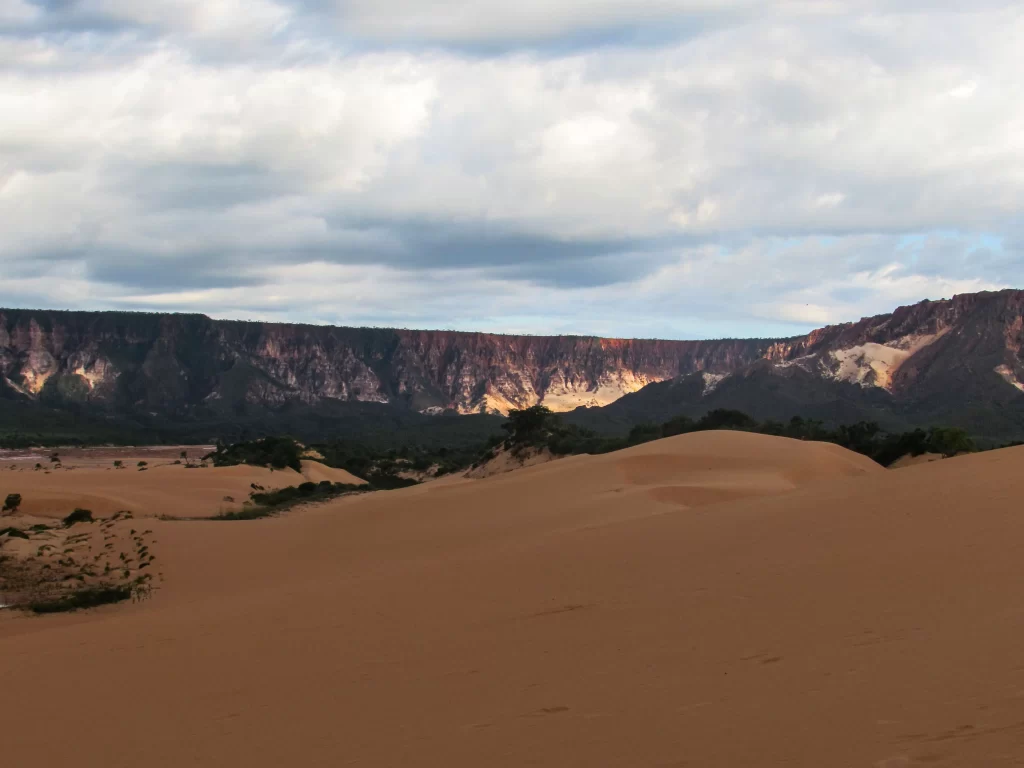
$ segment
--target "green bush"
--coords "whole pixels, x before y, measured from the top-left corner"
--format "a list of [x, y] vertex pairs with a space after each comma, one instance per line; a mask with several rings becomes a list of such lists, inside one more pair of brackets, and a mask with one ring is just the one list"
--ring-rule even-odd
[[15, 512], [22, 503], [22, 495], [14, 493], [16, 494], [8, 494], [5, 499], [2, 509], [0, 511], [8, 511]]

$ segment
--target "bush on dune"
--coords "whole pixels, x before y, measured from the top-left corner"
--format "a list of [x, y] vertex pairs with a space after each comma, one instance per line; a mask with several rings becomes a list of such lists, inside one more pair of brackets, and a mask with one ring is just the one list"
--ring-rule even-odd
[[712, 430], [735, 430], [807, 440], [830, 442], [867, 456], [886, 467], [902, 456], [935, 453], [950, 456], [977, 451], [979, 447], [963, 429], [941, 427], [896, 434], [887, 433], [875, 422], [862, 422], [830, 428], [820, 421], [795, 417], [788, 423], [771, 421], [759, 422], [743, 412], [727, 409], [712, 410], [696, 421], [681, 415], [660, 425], [647, 423], [634, 426], [625, 438], [601, 437], [588, 430], [564, 423], [559, 416], [543, 406], [534, 406], [527, 409], [509, 412], [509, 420], [503, 427], [509, 435], [500, 445], [514, 451], [526, 446], [547, 447], [554, 455], [597, 454], [619, 450], [651, 441], [683, 434]]
[[251, 504], [238, 511], [227, 512], [210, 519], [219, 520], [249, 520], [269, 517], [296, 505], [330, 500], [347, 494], [368, 492], [371, 488], [367, 486], [322, 481], [319, 483], [309, 482], [270, 491], [254, 491], [250, 494]]
[[267, 437], [259, 439], [227, 445], [219, 443], [214, 451], [205, 457], [213, 462], [213, 466], [230, 466], [244, 464], [281, 469], [290, 468], [301, 472], [301, 459], [304, 449], [302, 445], [289, 437]]
[[76, 611], [125, 601], [131, 599], [133, 591], [131, 585], [123, 585], [115, 586], [104, 585], [80, 589], [49, 600], [40, 600], [28, 603], [24, 608], [36, 614], [45, 614]]
[[67, 528], [79, 523], [90, 523], [94, 522], [92, 513], [89, 509], [76, 508], [73, 512], [65, 517], [62, 521], [63, 526]]

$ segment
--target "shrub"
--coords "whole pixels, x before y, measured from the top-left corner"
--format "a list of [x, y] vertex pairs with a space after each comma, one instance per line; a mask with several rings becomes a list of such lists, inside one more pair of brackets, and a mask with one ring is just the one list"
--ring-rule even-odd
[[360, 493], [372, 489], [368, 487], [323, 481], [319, 483], [306, 482], [298, 486], [292, 486], [270, 491], [251, 493], [251, 501], [245, 502], [242, 510], [222, 513], [211, 520], [250, 520], [271, 516], [298, 504], [326, 501], [350, 493]]
[[76, 590], [53, 599], [33, 602], [26, 605], [26, 609], [38, 614], [44, 614], [73, 611], [126, 601], [132, 597], [132, 586], [119, 586], [103, 585]]
[[22, 496], [19, 494], [8, 494], [6, 497], [1, 511], [6, 511], [15, 512], [22, 502]]
[[11, 538], [29, 539], [29, 536], [24, 532], [19, 529], [13, 527], [9, 527], [4, 529], [0, 529], [0, 537], [5, 536], [5, 535]]
[[65, 527], [70, 527], [78, 523], [82, 523], [86, 522], [90, 523], [94, 522], [93, 516], [90, 510], [80, 508], [76, 508], [73, 512], [64, 518], [62, 522]]
[[304, 448], [293, 439], [282, 437], [268, 437], [229, 445], [219, 444], [214, 452], [203, 458], [212, 460], [214, 466], [227, 466], [243, 464], [281, 469], [290, 468], [301, 472], [301, 458]]

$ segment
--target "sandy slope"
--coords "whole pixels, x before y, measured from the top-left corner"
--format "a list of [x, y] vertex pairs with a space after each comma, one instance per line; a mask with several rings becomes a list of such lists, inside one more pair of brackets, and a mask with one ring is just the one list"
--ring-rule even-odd
[[738, 433], [705, 433], [666, 440], [603, 457], [576, 457], [480, 481], [452, 478], [401, 491], [350, 497], [278, 518], [240, 523], [151, 522], [167, 581], [149, 602], [54, 619], [0, 619], [0, 722], [4, 722], [4, 760], [11, 765], [147, 766], [413, 766], [1003, 766], [1024, 762], [1024, 611], [1020, 600], [1024, 447], [887, 472], [836, 447]]
[[934, 453], [926, 453], [915, 456], [909, 454], [901, 457], [889, 465], [889, 469], [899, 469], [912, 466], [915, 466], [941, 460], [945, 458], [942, 454]]
[[300, 463], [302, 471], [301, 473], [305, 480], [318, 483], [324, 481], [356, 485], [364, 485], [368, 482], [356, 476], [343, 469], [333, 468], [313, 460], [302, 460]]
[[24, 499], [21, 510], [25, 514], [45, 518], [62, 518], [78, 506], [90, 509], [99, 516], [109, 516], [121, 510], [130, 510], [138, 517], [153, 517], [162, 515], [203, 517], [216, 515], [223, 511], [238, 509], [248, 497], [253, 483], [269, 488], [297, 485], [305, 480], [304, 476], [290, 469], [272, 471], [265, 468], [244, 466], [193, 468], [168, 463], [150, 463], [146, 471], [139, 471], [136, 465], [138, 459], [124, 459], [124, 468], [114, 469], [109, 461], [103, 466], [65, 465], [60, 469], [41, 470], [0, 468], [0, 496], [18, 492]]
[[473, 479], [484, 479], [496, 475], [520, 470], [529, 467], [547, 463], [561, 458], [553, 455], [547, 447], [539, 449], [525, 446], [515, 453], [509, 449], [503, 447], [495, 451], [491, 458], [465, 472], [463, 476]]

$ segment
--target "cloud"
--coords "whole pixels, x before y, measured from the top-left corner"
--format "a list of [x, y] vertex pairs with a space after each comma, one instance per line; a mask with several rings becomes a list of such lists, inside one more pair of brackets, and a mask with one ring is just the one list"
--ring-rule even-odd
[[10, 0], [0, 3], [0, 218], [3, 303], [177, 309], [309, 320], [655, 335], [767, 335], [857, 317], [953, 290], [1020, 284], [1024, 263], [1019, 213], [1024, 207], [1024, 86], [1017, 70], [1024, 23], [1009, 2], [980, 2], [959, 13], [939, 3], [709, 2], [678, 0], [435, 3], [238, 1]]

